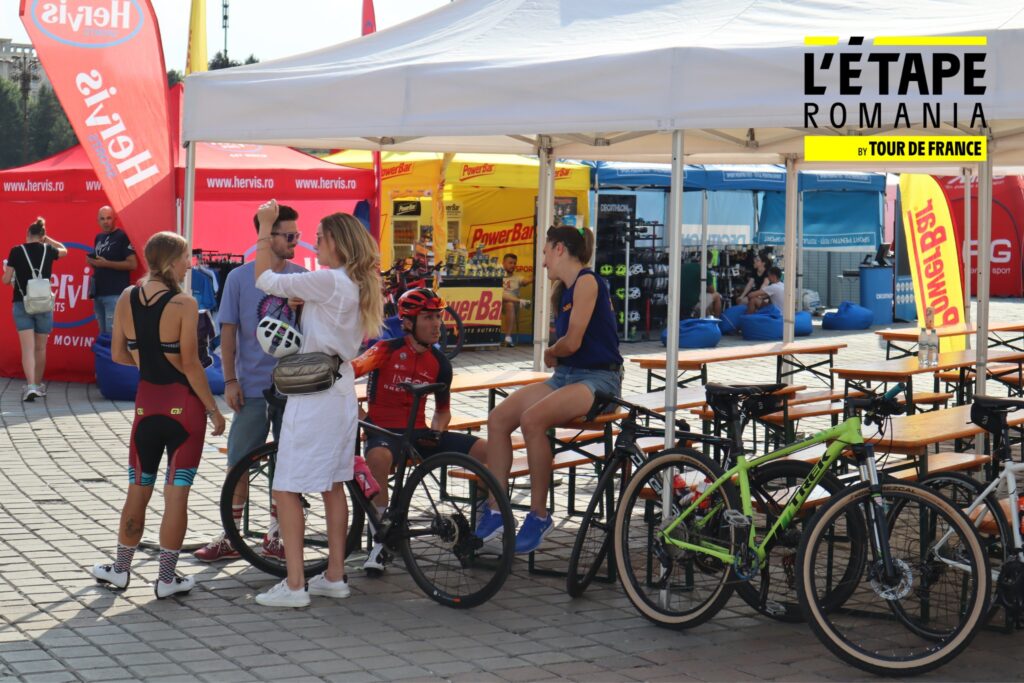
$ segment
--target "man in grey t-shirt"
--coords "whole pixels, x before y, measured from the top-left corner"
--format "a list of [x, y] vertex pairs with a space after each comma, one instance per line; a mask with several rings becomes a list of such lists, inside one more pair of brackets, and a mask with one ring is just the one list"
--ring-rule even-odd
[[[257, 325], [262, 318], [268, 316], [296, 325], [299, 302], [265, 294], [255, 286], [254, 261], [234, 269], [226, 279], [219, 312], [222, 340], [222, 355], [225, 383], [225, 398], [234, 413], [228, 438], [228, 461], [229, 469], [254, 449], [264, 444], [272, 428], [275, 441], [279, 436], [281, 415], [279, 410], [269, 407], [263, 393], [272, 386], [271, 376], [277, 360], [263, 351], [256, 338]], [[271, 238], [272, 270], [278, 273], [304, 272], [304, 268], [291, 262], [299, 239], [296, 210], [282, 204]], [[195, 552], [196, 559], [208, 562], [237, 558], [238, 554], [221, 533], [207, 545]], [[284, 551], [276, 526], [276, 515], [272, 509], [272, 526], [263, 541], [263, 553], [283, 559]], [[233, 514], [240, 520], [248, 496], [247, 481], [243, 476], [233, 500]]]

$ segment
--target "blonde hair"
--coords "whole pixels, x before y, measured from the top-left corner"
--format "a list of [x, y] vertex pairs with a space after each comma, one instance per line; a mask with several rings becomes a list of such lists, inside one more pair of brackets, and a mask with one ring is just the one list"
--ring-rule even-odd
[[184, 238], [174, 232], [164, 231], [155, 234], [149, 238], [144, 249], [144, 256], [147, 263], [148, 272], [143, 280], [143, 284], [154, 281], [161, 282], [176, 294], [182, 290], [174, 272], [174, 264], [188, 253], [188, 244]]
[[330, 234], [337, 248], [337, 255], [341, 265], [345, 267], [347, 274], [359, 288], [359, 299], [360, 321], [364, 335], [371, 338], [378, 334], [383, 324], [383, 299], [379, 268], [380, 257], [378, 247], [360, 221], [350, 214], [336, 213], [325, 217], [321, 221], [321, 231]]

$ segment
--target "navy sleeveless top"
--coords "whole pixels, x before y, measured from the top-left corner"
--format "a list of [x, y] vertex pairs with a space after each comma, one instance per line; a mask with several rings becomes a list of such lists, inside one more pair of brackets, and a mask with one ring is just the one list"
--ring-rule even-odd
[[584, 334], [580, 348], [572, 355], [558, 359], [559, 365], [585, 369], [611, 369], [622, 366], [616, 322], [616, 317], [609, 290], [606, 281], [588, 268], [584, 268], [578, 274], [572, 286], [563, 291], [555, 320], [556, 336], [561, 339], [568, 332], [575, 286], [581, 277], [590, 276], [597, 281], [598, 291], [593, 312]]
[[160, 322], [164, 309], [176, 293], [169, 291], [154, 296], [161, 297], [154, 303], [146, 306], [141, 299], [142, 287], [133, 287], [130, 296], [130, 300], [136, 340], [129, 340], [129, 348], [136, 348], [139, 353], [139, 369], [140, 379], [155, 385], [182, 384], [191, 388], [186, 376], [171, 364], [166, 358], [165, 353], [180, 353], [180, 342], [163, 343], [160, 339]]

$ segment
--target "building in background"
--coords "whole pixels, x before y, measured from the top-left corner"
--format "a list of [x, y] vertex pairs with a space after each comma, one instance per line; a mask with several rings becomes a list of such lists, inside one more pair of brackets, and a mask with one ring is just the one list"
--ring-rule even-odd
[[14, 43], [12, 39], [6, 38], [0, 38], [0, 79], [9, 80], [17, 84], [20, 75], [21, 63], [35, 64], [34, 73], [36, 77], [31, 79], [31, 94], [34, 95], [42, 85], [49, 85], [49, 81], [43, 68], [39, 64], [35, 50], [31, 44]]

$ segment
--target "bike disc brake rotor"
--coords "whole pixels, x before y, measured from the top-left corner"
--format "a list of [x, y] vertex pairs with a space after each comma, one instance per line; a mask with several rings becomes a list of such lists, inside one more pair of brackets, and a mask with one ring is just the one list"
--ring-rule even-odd
[[868, 575], [873, 590], [878, 596], [887, 601], [899, 601], [909, 594], [913, 585], [914, 577], [910, 565], [899, 559], [893, 559], [893, 566], [896, 573], [896, 582], [887, 581], [884, 577], [884, 567], [881, 560], [875, 562], [869, 570]]

